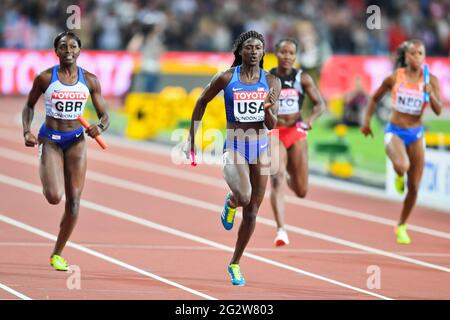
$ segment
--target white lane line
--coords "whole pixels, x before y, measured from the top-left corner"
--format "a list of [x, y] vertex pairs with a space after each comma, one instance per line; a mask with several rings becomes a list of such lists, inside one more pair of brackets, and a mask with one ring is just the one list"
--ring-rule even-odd
[[[310, 179], [310, 183], [325, 188], [358, 195], [374, 198], [378, 200], [386, 201], [387, 200], [393, 203], [397, 203], [401, 202], [401, 198], [388, 194], [381, 189], [355, 183], [328, 178], [321, 176], [316, 176], [312, 175]], [[112, 135], [107, 137], [112, 145], [116, 145], [122, 148], [149, 154], [170, 157], [174, 149], [175, 146], [151, 141], [136, 141]], [[221, 167], [222, 165], [222, 157], [220, 156], [213, 157], [207, 154], [203, 155], [205, 164], [212, 164]], [[419, 198], [419, 204], [432, 209], [439, 210], [450, 213], [450, 203], [447, 207], [445, 204], [435, 204], [421, 203]], [[298, 198], [292, 197], [293, 200]]]
[[[215, 204], [165, 191], [129, 181], [116, 178], [96, 172], [89, 171], [89, 179], [93, 179], [94, 181], [110, 185], [119, 188], [141, 193], [147, 195], [156, 197], [186, 205], [208, 210], [216, 214], [222, 211], [222, 207]], [[294, 226], [286, 226], [286, 230], [323, 240], [361, 250], [418, 265], [450, 273], [450, 269], [442, 266], [406, 257], [382, 250], [367, 246], [354, 242], [342, 239], [321, 233]], [[257, 222], [266, 225], [276, 227], [276, 223], [272, 220], [257, 216]], [[242, 214], [238, 212], [237, 216], [242, 219]]]
[[[354, 210], [348, 209], [327, 204], [313, 201], [306, 199], [301, 199], [291, 196], [287, 196], [287, 202], [326, 212], [347, 217], [376, 223], [393, 227], [397, 225], [397, 221], [395, 220], [384, 218]], [[433, 229], [412, 224], [408, 224], [408, 230], [409, 230], [432, 236], [446, 239], [450, 240], [450, 233]]]
[[[90, 150], [89, 156], [95, 160], [120, 166], [132, 169], [136, 169], [151, 173], [167, 176], [173, 178], [206, 185], [218, 188], [227, 189], [226, 183], [223, 179], [219, 179], [188, 171], [153, 163], [150, 166], [148, 162], [137, 160], [122, 156], [109, 154], [106, 156], [96, 151]], [[396, 226], [398, 221], [373, 215], [359, 211], [344, 208], [307, 199], [301, 199], [288, 195], [284, 197], [288, 203], [322, 211], [327, 213], [334, 214], [389, 226]], [[417, 232], [450, 240], [450, 233], [437, 230], [412, 224], [408, 224], [408, 229]], [[264, 198], [270, 198], [268, 189]]]
[[[219, 251], [219, 249], [205, 246], [187, 246], [165, 245], [130, 244], [102, 243], [85, 243], [81, 242], [79, 244], [89, 248], [125, 249], [145, 250], [178, 251]], [[318, 249], [306, 249], [284, 248], [249, 247], [245, 251], [252, 252], [276, 252], [281, 254], [286, 253], [324, 254], [335, 254], [340, 255], [344, 254], [353, 255], [371, 255], [371, 253], [358, 250], [340, 250]], [[0, 242], [0, 247], [51, 247], [55, 244], [48, 242]], [[406, 256], [441, 257], [450, 257], [450, 253], [409, 252], [396, 252], [394, 253]]]
[[[1, 283], [0, 284], [0, 289], [2, 289], [15, 296], [23, 300], [32, 300], [31, 298], [9, 287]], [[8, 300], [10, 300], [9, 298]]]
[[[157, 230], [179, 237], [203, 244], [228, 252], [233, 252], [234, 248], [185, 232], [138, 217], [122, 211], [113, 209], [87, 200], [81, 200], [80, 206], [114, 217], [141, 225], [153, 229]], [[300, 274], [304, 275], [352, 290], [382, 299], [391, 300], [391, 298], [335, 280], [285, 264], [250, 253], [244, 253], [244, 256], [251, 258], [258, 261]], [[38, 186], [30, 183], [0, 174], [0, 182], [12, 186], [36, 193], [41, 193], [41, 188]], [[0, 219], [11, 221], [10, 218], [0, 215]], [[83, 250], [92, 250], [83, 247]], [[33, 230], [38, 231], [34, 227]]]
[[[96, 160], [132, 169], [137, 169], [145, 172], [157, 174], [196, 183], [200, 183], [205, 185], [227, 189], [226, 184], [223, 179], [219, 179], [190, 171], [185, 169], [179, 169], [172, 167], [151, 163], [151, 165], [147, 162], [109, 153], [105, 154], [94, 150], [89, 150], [89, 157]], [[301, 199], [288, 195], [285, 196], [286, 202], [312, 209], [319, 210], [325, 213], [334, 214], [389, 226], [396, 226], [398, 221], [373, 215], [359, 211], [344, 208], [307, 199]], [[409, 230], [425, 234], [450, 240], [450, 233], [412, 224], [408, 224]], [[20, 159], [24, 156], [29, 156], [28, 154], [17, 152], [11, 149], [4, 148], [0, 147], [0, 153], [3, 157], [15, 160]], [[0, 128], [0, 139], [18, 141], [11, 138], [11, 131], [2, 132]], [[270, 198], [269, 192], [266, 192], [265, 198]], [[33, 159], [30, 163], [34, 163], [38, 160]]]
[[[166, 176], [173, 178], [206, 185], [218, 188], [228, 189], [224, 180], [200, 174], [184, 169], [179, 169], [163, 165], [153, 163], [150, 165], [146, 162], [118, 155], [106, 155], [94, 150], [89, 150], [89, 157], [99, 161], [127, 168], [140, 170], [146, 172]], [[398, 221], [373, 215], [359, 211], [344, 208], [307, 199], [300, 199], [286, 194], [285, 198], [288, 203], [322, 211], [330, 214], [334, 214], [389, 226], [396, 226]], [[417, 232], [450, 240], [450, 233], [437, 230], [412, 224], [408, 224], [408, 229]], [[270, 198], [268, 189], [264, 198]]]
[[[173, 178], [220, 188], [227, 189], [226, 184], [223, 179], [219, 179], [188, 171], [153, 163], [150, 166], [148, 162], [141, 161], [118, 155], [105, 155], [93, 150], [90, 150], [89, 156], [96, 160], [132, 169], [136, 169], [151, 173], [167, 176]], [[359, 211], [344, 208], [307, 199], [301, 199], [288, 195], [284, 197], [288, 203], [322, 211], [327, 213], [334, 214], [389, 226], [396, 226], [398, 221], [369, 214]], [[437, 230], [412, 224], [408, 224], [408, 229], [417, 232], [450, 240], [450, 233]], [[269, 191], [265, 193], [265, 198], [270, 198]]]
[[[205, 246], [183, 246], [161, 245], [129, 244], [97, 243], [78, 243], [88, 248], [124, 249], [166, 251], [221, 251], [218, 249]], [[282, 248], [267, 248], [263, 247], [259, 248], [255, 247], [250, 247], [245, 250], [249, 252], [269, 253], [274, 252], [282, 254], [285, 253], [321, 254], [352, 255], [371, 255], [371, 253], [355, 250], [337, 250], [315, 249], [304, 249]], [[54, 243], [34, 242], [0, 242], [0, 247], [52, 247]], [[400, 254], [406, 256], [429, 257], [444, 257], [442, 258], [450, 257], [450, 253], [439, 253], [417, 252], [395, 252], [396, 254]]]
[[[66, 246], [80, 251], [121, 267], [148, 277], [175, 287], [200, 297], [210, 300], [216, 300], [218, 299], [187, 287], [180, 284], [144, 270], [136, 267], [114, 258], [70, 241], [68, 241]], [[40, 229], [36, 228], [19, 221], [6, 216], [0, 213], [0, 221], [14, 226], [34, 234], [50, 240], [55, 241], [57, 237]]]
[[[93, 171], [88, 171], [86, 178], [90, 180], [123, 189], [136, 192], [170, 201], [203, 209], [208, 210], [216, 214], [222, 210], [222, 207], [215, 204], [170, 192], [122, 179], [116, 178], [100, 173]], [[290, 225], [285, 225], [286, 230], [296, 233], [341, 245], [402, 261], [425, 267], [450, 273], [450, 269], [446, 267], [407, 257], [379, 249], [335, 237], [325, 234]], [[21, 153], [10, 150], [11, 151], [5, 158], [12, 157], [15, 161], [24, 162], [37, 165], [34, 158]], [[0, 175], [0, 181], [16, 186], [26, 182], [11, 177]], [[276, 224], [273, 220], [258, 216], [256, 222], [276, 228]], [[239, 211], [236, 216], [240, 218], [243, 216]], [[1, 157], [5, 155], [0, 152]], [[0, 146], [0, 151], [3, 149]]]
[[[395, 202], [402, 202], [398, 197], [388, 194], [380, 189], [355, 183], [328, 178], [320, 176], [311, 175], [310, 180], [310, 184], [352, 194], [356, 194], [381, 200]], [[170, 157], [174, 149], [173, 145], [164, 144], [152, 141], [137, 141], [114, 135], [110, 135], [106, 132], [107, 138], [111, 145], [115, 145], [128, 150], [137, 151], [148, 154]], [[450, 207], [443, 204], [421, 203], [419, 198], [419, 205], [438, 210], [450, 213]], [[206, 154], [202, 156], [206, 164], [221, 166], [221, 157], [217, 156], [213, 157]], [[3, 123], [9, 127], [15, 127], [20, 126], [21, 120], [21, 114], [17, 114], [15, 121], [16, 123], [11, 124], [11, 121]], [[292, 196], [288, 196], [287, 203], [290, 199], [295, 200], [300, 200]], [[427, 228], [414, 231], [427, 233]], [[365, 217], [357, 217], [353, 215], [349, 215], [347, 210], [347, 216], [363, 219]], [[385, 219], [392, 222], [388, 225], [395, 225], [397, 221]], [[379, 221], [371, 220], [367, 220], [370, 221], [384, 223]], [[37, 124], [35, 124], [35, 129], [38, 129]], [[304, 206], [309, 207], [306, 203]], [[10, 133], [7, 137], [9, 138]]]

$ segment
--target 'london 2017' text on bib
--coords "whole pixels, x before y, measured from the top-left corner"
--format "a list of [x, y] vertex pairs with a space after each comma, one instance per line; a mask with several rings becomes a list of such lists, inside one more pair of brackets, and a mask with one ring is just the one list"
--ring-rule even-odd
[[239, 122], [257, 122], [264, 121], [264, 101], [268, 93], [267, 91], [238, 91], [233, 93], [234, 113], [235, 118]]

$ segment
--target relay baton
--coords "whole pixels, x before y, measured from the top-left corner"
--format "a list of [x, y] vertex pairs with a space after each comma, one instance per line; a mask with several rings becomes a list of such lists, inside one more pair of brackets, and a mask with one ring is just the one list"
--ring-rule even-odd
[[197, 166], [197, 164], [195, 160], [195, 154], [194, 150], [191, 150], [191, 166]]
[[[106, 149], [108, 146], [104, 141], [100, 135], [97, 135], [95, 138], [96, 142], [104, 149]], [[80, 123], [81, 123], [84, 128], [89, 128], [89, 123], [81, 116], [79, 116], [78, 119]]]
[[[428, 64], [425, 64], [424, 67], [424, 82], [426, 85], [430, 83], [430, 77], [429, 68]], [[429, 103], [430, 101], [430, 94], [428, 92], [424, 92], [424, 103]]]

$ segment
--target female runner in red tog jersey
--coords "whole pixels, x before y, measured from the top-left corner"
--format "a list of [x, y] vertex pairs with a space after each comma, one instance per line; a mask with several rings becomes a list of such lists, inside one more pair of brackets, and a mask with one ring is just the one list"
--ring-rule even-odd
[[391, 90], [392, 98], [392, 113], [388, 124], [385, 130], [385, 149], [397, 175], [396, 182], [396, 188], [399, 193], [404, 194], [404, 173], [408, 176], [407, 183], [408, 191], [403, 203], [403, 207], [396, 231], [398, 244], [409, 244], [411, 240], [406, 230], [406, 222], [415, 204], [424, 167], [424, 128], [422, 122], [422, 114], [427, 104], [424, 104], [424, 92], [430, 93], [430, 104], [433, 111], [438, 116], [442, 110], [438, 78], [430, 74], [430, 84], [424, 85], [424, 74], [422, 68], [425, 58], [425, 49], [423, 43], [419, 40], [411, 40], [402, 44], [398, 50], [397, 65], [395, 72], [386, 78], [370, 100], [361, 131], [366, 136], [373, 135], [370, 126], [370, 120], [376, 105], [387, 91]]
[[[283, 39], [276, 44], [276, 54], [279, 66], [269, 71], [280, 78], [282, 86], [279, 101], [278, 121], [275, 129], [278, 129], [278, 139], [276, 139], [276, 131], [272, 130], [271, 146], [272, 150], [272, 166], [274, 170], [271, 176], [271, 203], [277, 225], [277, 234], [274, 242], [277, 247], [289, 244], [288, 236], [284, 226], [285, 221], [284, 194], [284, 181], [286, 180], [289, 187], [294, 191], [297, 196], [302, 198], [306, 196], [308, 184], [308, 162], [307, 131], [311, 129], [313, 121], [318, 118], [325, 109], [325, 104], [311, 77], [300, 70], [293, 68], [298, 46], [296, 41], [292, 39]], [[301, 113], [301, 109], [305, 92], [311, 100], [314, 106], [311, 114], [307, 120], [303, 121]]]

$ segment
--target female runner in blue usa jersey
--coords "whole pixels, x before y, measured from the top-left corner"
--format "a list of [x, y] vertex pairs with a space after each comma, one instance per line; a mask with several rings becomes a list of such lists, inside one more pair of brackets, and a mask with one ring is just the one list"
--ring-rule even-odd
[[[80, 199], [84, 184], [86, 172], [86, 149], [83, 129], [77, 118], [83, 114], [84, 107], [90, 95], [99, 119], [99, 123], [89, 127], [86, 132], [90, 137], [94, 138], [109, 127], [109, 119], [106, 109], [106, 104], [101, 94], [101, 88], [96, 76], [77, 66], [76, 62], [80, 53], [81, 41], [73, 32], [61, 32], [54, 40], [55, 52], [59, 59], [59, 64], [42, 72], [35, 79], [22, 113], [23, 133], [25, 145], [29, 148], [39, 144], [39, 173], [43, 188], [43, 193], [50, 204], [58, 204], [65, 193], [66, 197], [65, 211], [60, 225], [60, 229], [54, 249], [50, 257], [50, 263], [56, 270], [63, 271], [68, 270], [68, 262], [61, 257], [61, 253], [75, 226], [79, 211]], [[33, 119], [35, 105], [42, 93], [44, 95], [46, 118], [39, 131], [37, 139], [31, 132], [31, 123]]]
[[270, 167], [268, 159], [268, 131], [274, 127], [277, 121], [278, 99], [281, 88], [280, 80], [275, 76], [263, 71], [263, 61], [265, 41], [262, 35], [254, 31], [249, 31], [241, 34], [234, 44], [234, 51], [235, 59], [230, 69], [215, 76], [204, 90], [197, 102], [192, 115], [190, 137], [185, 149], [186, 154], [194, 151], [196, 125], [202, 118], [207, 105], [220, 91], [224, 89], [224, 94], [227, 122], [227, 135], [224, 147], [223, 164], [224, 177], [231, 191], [226, 195], [225, 202], [221, 217], [222, 224], [226, 230], [230, 230], [233, 226], [237, 207], [243, 207], [242, 219], [234, 252], [228, 267], [228, 271], [233, 285], [245, 285], [245, 280], [240, 271], [240, 260], [255, 228], [257, 214], [265, 193], [269, 172], [265, 173], [264, 166]]

